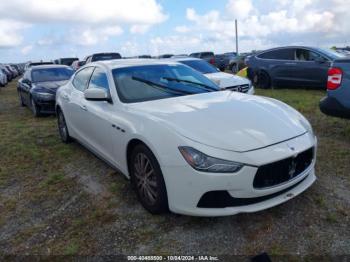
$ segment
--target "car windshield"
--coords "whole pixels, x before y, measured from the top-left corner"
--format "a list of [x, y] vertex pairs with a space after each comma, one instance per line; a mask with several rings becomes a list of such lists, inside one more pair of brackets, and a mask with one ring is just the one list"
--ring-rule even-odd
[[339, 53], [331, 49], [321, 48], [318, 49], [333, 60], [337, 59], [346, 58], [347, 56], [345, 54]]
[[200, 73], [186, 66], [179, 64], [174, 64], [172, 65], [149, 65], [120, 68], [112, 70], [112, 72], [120, 100], [125, 103], [132, 103], [169, 98], [177, 96], [182, 96], [217, 91], [219, 91], [219, 87]]
[[188, 60], [184, 61], [179, 61], [182, 63], [189, 66], [194, 69], [204, 74], [213, 73], [217, 73], [218, 71], [217, 69], [205, 61], [203, 60]]
[[112, 59], [121, 59], [121, 55], [118, 53], [107, 53], [105, 54], [99, 54], [93, 55], [92, 60], [92, 62], [95, 61], [114, 60]]
[[67, 80], [71, 77], [74, 72], [72, 69], [68, 68], [46, 68], [44, 69], [38, 69], [32, 70], [32, 78], [33, 82], [39, 82], [56, 81], [60, 81]]

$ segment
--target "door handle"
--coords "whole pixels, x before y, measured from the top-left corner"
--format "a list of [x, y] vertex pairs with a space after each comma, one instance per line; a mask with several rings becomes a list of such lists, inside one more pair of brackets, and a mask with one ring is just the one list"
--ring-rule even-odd
[[285, 65], [296, 65], [296, 63], [288, 62], [290, 63], [285, 63]]
[[87, 107], [85, 105], [81, 105], [80, 108], [85, 111], [87, 111]]

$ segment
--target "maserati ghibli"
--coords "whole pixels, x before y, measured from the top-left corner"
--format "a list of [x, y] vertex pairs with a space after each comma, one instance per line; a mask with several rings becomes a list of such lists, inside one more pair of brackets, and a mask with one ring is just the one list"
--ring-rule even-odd
[[221, 91], [217, 85], [199, 72], [183, 64], [176, 62], [147, 59], [124, 59], [90, 63], [79, 69], [67, 83], [58, 89], [56, 100], [56, 111], [58, 118], [58, 128], [61, 139], [66, 143], [75, 140], [82, 144], [96, 155], [130, 179], [139, 200], [146, 210], [154, 214], [169, 211], [181, 214], [199, 216], [218, 216], [231, 215], [243, 212], [254, 212], [269, 208], [285, 202], [301, 193], [311, 186], [316, 179], [314, 166], [316, 157], [317, 140], [309, 123], [301, 114], [286, 104], [274, 99], [230, 91]]

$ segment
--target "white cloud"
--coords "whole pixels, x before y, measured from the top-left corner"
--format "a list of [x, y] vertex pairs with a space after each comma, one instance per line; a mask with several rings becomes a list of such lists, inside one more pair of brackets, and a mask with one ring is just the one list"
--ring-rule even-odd
[[[155, 25], [164, 22], [168, 16], [164, 13], [161, 5], [154, 0], [82, 0], [11, 0], [9, 1], [0, 1], [0, 47], [12, 47], [20, 44], [23, 38], [21, 32], [25, 25], [50, 24], [65, 24], [70, 26], [75, 35], [71, 38], [84, 40], [79, 44], [86, 45], [96, 45], [99, 39], [106, 40], [110, 37], [120, 35], [123, 31], [122, 27], [129, 26], [132, 33], [145, 33], [150, 28]], [[55, 35], [51, 35], [56, 40], [42, 39], [37, 41], [37, 45], [42, 45], [59, 44], [60, 39], [62, 44], [65, 38], [59, 38]]]
[[0, 48], [4, 48], [16, 46], [20, 45], [23, 39], [21, 35], [21, 31], [26, 28], [28, 27], [28, 25], [24, 23], [12, 20], [6, 19], [0, 19]]
[[71, 30], [70, 32], [66, 37], [66, 41], [71, 44], [79, 45], [84, 46], [88, 46], [95, 45], [104, 41], [106, 41], [112, 36], [117, 36], [123, 33], [123, 31], [121, 27], [117, 26], [107, 26], [109, 27], [99, 28], [100, 27], [94, 28], [76, 28]]
[[150, 26], [148, 25], [143, 25], [139, 24], [141, 25], [135, 25], [131, 26], [130, 31], [131, 33], [136, 34], [136, 33], [143, 34], [147, 32], [150, 28]]
[[175, 27], [175, 31], [179, 33], [187, 33], [191, 31], [191, 30], [188, 26], [182, 25], [184, 26], [177, 26]]
[[92, 24], [110, 23], [133, 24], [144, 24], [153, 25], [164, 21], [167, 17], [163, 12], [162, 7], [154, 0], [98, 0], [46, 0], [12, 0], [10, 1], [1, 1], [0, 6], [0, 13], [1, 17], [11, 17], [32, 23], [39, 22], [74, 22]]
[[[348, 15], [346, 10], [350, 10], [350, 1], [346, 0], [330, 0], [326, 2], [321, 0], [271, 0], [267, 2], [262, 0], [228, 0], [225, 11], [221, 12], [215, 10], [211, 10], [203, 14], [199, 14], [195, 9], [189, 7], [186, 11], [186, 19], [193, 24], [186, 25], [186, 30], [190, 31], [191, 35], [196, 34], [206, 35], [211, 37], [203, 37], [202, 40], [209, 39], [214, 46], [214, 51], [223, 49], [224, 43], [232, 43], [229, 47], [228, 51], [233, 49], [235, 39], [234, 20], [238, 18], [240, 44], [241, 50], [246, 51], [274, 46], [298, 43], [299, 44], [321, 46], [319, 45], [328, 46], [333, 43], [338, 43], [345, 39], [349, 42], [350, 28], [350, 23], [347, 17]], [[255, 48], [251, 46], [252, 42], [258, 44]]]
[[21, 49], [21, 53], [24, 55], [27, 55], [33, 48], [33, 46], [32, 45], [28, 45], [26, 46], [25, 46]]
[[226, 9], [230, 15], [236, 19], [244, 19], [248, 17], [252, 12], [254, 9], [251, 0], [229, 0], [226, 6]]

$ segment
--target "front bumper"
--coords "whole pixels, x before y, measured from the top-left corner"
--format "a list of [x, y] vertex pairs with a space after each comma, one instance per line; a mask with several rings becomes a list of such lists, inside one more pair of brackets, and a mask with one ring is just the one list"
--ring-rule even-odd
[[34, 96], [34, 100], [37, 106], [39, 107], [40, 113], [47, 114], [55, 114], [55, 98], [51, 99], [44, 99], [40, 97]]
[[[170, 166], [166, 167], [162, 166], [162, 169], [167, 189], [170, 210], [175, 213], [197, 216], [224, 216], [247, 212], [254, 212], [266, 209], [283, 203], [301, 193], [313, 184], [316, 179], [314, 167], [316, 155], [314, 158], [311, 165], [296, 177], [282, 184], [267, 188], [259, 189], [253, 187], [253, 183], [258, 167], [245, 165], [239, 172], [231, 174], [205, 173], [196, 171], [189, 166]], [[249, 155], [250, 158], [257, 158], [264, 159], [264, 164], [273, 162], [286, 158], [285, 153], [277, 153], [285, 151], [286, 142], [255, 151], [243, 153]], [[227, 192], [226, 198], [233, 202], [238, 201], [244, 204], [230, 205], [214, 206], [209, 208], [205, 207], [201, 207], [201, 202], [206, 194], [214, 191]], [[316, 147], [316, 139], [313, 141], [304, 136], [288, 141], [288, 144], [292, 144], [296, 151], [291, 155], [302, 152], [312, 147]]]
[[332, 116], [344, 118], [350, 118], [350, 108], [347, 108], [340, 103], [336, 98], [328, 96], [325, 96], [320, 102], [320, 110], [325, 114]]

